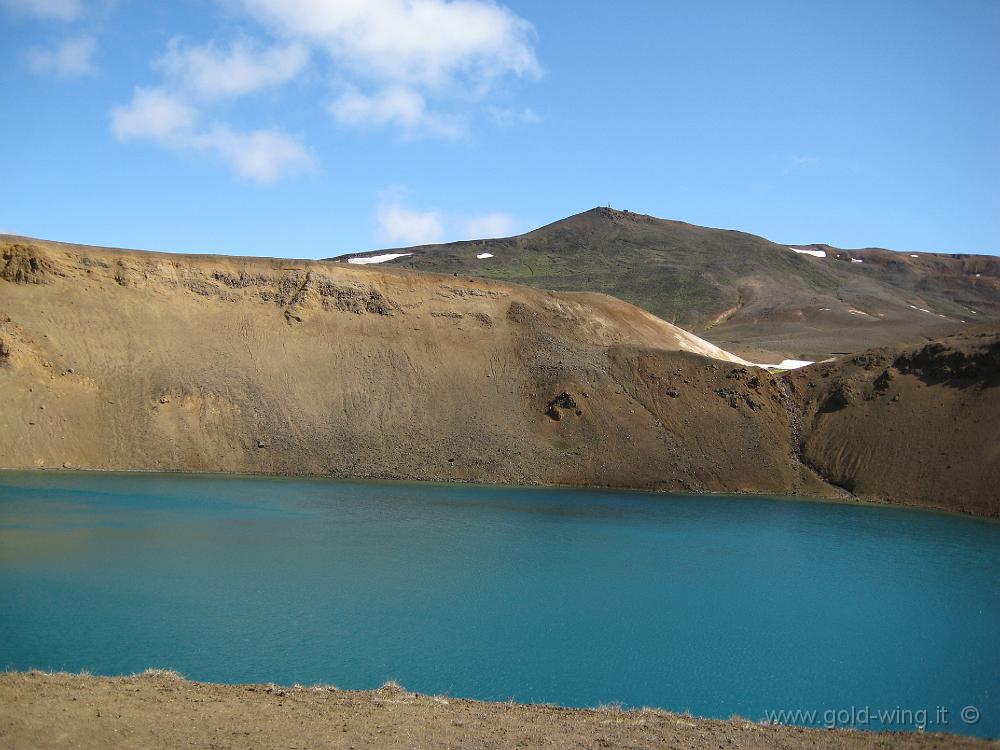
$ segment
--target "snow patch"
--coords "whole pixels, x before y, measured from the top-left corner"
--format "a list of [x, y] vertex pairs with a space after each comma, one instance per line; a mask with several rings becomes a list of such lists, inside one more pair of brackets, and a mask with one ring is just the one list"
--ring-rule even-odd
[[347, 262], [351, 264], [375, 264], [390, 261], [402, 257], [412, 255], [412, 253], [388, 253], [384, 254], [372, 256], [350, 258]]
[[854, 263], [861, 263], [865, 262], [861, 259], [853, 258], [851, 258], [851, 262]]
[[910, 254], [909, 257], [913, 258], [917, 258], [920, 257], [916, 254]]
[[823, 258], [827, 257], [827, 253], [822, 250], [813, 250], [803, 249], [792, 247], [788, 247], [794, 252], [800, 254], [810, 255], [816, 257]]
[[780, 364], [756, 364], [757, 367], [772, 370], [776, 369], [785, 370], [797, 369], [803, 367], [814, 364], [814, 361], [788, 359], [784, 359]]
[[494, 257], [492, 253], [484, 252], [476, 255], [477, 260], [478, 259], [485, 259], [489, 258]]
[[870, 314], [867, 313], [863, 311], [856, 309], [849, 309], [849, 314], [856, 315], [861, 315], [871, 317]]
[[934, 313], [930, 310], [918, 307], [914, 305], [910, 304], [909, 307], [913, 309], [940, 317], [946, 317], [946, 316]]

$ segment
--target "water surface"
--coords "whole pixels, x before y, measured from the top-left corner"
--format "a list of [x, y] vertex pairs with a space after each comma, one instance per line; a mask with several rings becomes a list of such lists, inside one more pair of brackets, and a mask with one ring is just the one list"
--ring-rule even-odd
[[[590, 706], [616, 702], [725, 718], [735, 714], [760, 720], [768, 710], [817, 710], [816, 724], [835, 711], [910, 711], [889, 725], [908, 727], [925, 712], [931, 730], [1000, 735], [1000, 524], [924, 511], [751, 497], [696, 497], [620, 492], [203, 476], [0, 472], [0, 667], [121, 674], [153, 666], [176, 669], [191, 679], [225, 682], [328, 683], [345, 688], [373, 688], [392, 678], [421, 693]], [[980, 711], [979, 722], [967, 725], [958, 716], [967, 705]], [[939, 706], [947, 708], [947, 725], [933, 726]]]

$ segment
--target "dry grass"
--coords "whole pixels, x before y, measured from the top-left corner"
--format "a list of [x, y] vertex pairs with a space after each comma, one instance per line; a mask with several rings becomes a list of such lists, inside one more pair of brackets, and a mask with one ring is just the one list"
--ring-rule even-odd
[[157, 668], [148, 668], [142, 672], [135, 675], [137, 677], [153, 678], [182, 681], [186, 679], [182, 674], [174, 670]]

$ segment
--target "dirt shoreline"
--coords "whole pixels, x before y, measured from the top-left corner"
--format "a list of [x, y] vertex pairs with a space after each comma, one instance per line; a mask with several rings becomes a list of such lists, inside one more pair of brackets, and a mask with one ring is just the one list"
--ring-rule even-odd
[[84, 674], [29, 672], [0, 674], [0, 746], [24, 748], [76, 747], [81, 748], [138, 748], [156, 746], [207, 748], [394, 748], [621, 747], [714, 749], [722, 747], [765, 748], [997, 748], [1000, 742], [957, 735], [916, 732], [875, 732], [758, 724], [738, 717], [723, 721], [648, 709], [626, 711], [613, 707], [579, 709], [509, 703], [492, 703], [417, 694], [391, 684], [374, 691], [343, 691], [327, 686], [228, 685], [193, 682], [159, 669], [129, 677], [96, 677]]
[[277, 479], [307, 479], [340, 482], [408, 482], [443, 485], [467, 484], [471, 486], [519, 489], [554, 489], [595, 491], [602, 490], [704, 498], [741, 496], [750, 497], [768, 497], [789, 500], [931, 511], [952, 515], [998, 521], [998, 517], [978, 512], [973, 509], [957, 508], [947, 505], [878, 496], [855, 496], [845, 492], [842, 496], [819, 496], [796, 492], [781, 493], [747, 490], [695, 492], [662, 488], [589, 484], [543, 483], [530, 484], [501, 483], [471, 479], [405, 478], [284, 472], [280, 473], [257, 473], [172, 469], [153, 471], [142, 469], [112, 469], [77, 467], [55, 467], [33, 468], [0, 466], [0, 473], [75, 473], [165, 475]]

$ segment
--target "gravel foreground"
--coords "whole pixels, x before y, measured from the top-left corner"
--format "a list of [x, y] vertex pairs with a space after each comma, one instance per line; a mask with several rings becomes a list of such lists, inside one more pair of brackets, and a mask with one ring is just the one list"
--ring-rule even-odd
[[482, 748], [868, 748], [998, 748], [1000, 743], [953, 735], [913, 733], [879, 733], [760, 725], [737, 717], [727, 721], [703, 719], [656, 710], [574, 709], [510, 703], [491, 703], [414, 694], [392, 683], [374, 691], [342, 691], [327, 686], [283, 688], [271, 685], [222, 685], [187, 681], [170, 672], [152, 670], [139, 676], [111, 678], [37, 672], [0, 674], [0, 748], [137, 748], [160, 747], [214, 748]]

